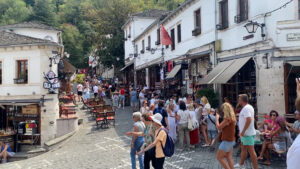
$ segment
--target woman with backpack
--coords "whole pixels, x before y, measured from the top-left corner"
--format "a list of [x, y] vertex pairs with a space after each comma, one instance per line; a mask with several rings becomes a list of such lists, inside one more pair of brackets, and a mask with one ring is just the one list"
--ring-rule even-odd
[[168, 136], [166, 130], [162, 124], [161, 122], [163, 117], [162, 116], [161, 114], [157, 113], [156, 115], [150, 116], [152, 120], [152, 123], [155, 127], [156, 128], [155, 133], [155, 138], [152, 144], [148, 145], [145, 149], [138, 152], [138, 155], [141, 155], [142, 153], [147, 151], [154, 147], [155, 147], [155, 164], [154, 168], [157, 169], [163, 169], [164, 162], [165, 160], [165, 156], [166, 156], [164, 152], [163, 147], [165, 148], [166, 146], [167, 138]]

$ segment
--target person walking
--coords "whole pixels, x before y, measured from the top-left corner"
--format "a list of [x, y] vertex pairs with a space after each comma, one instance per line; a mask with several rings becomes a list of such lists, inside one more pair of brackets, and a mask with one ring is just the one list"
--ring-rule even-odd
[[[136, 169], [136, 153], [141, 150], [142, 145], [143, 147], [144, 142], [144, 138], [143, 136], [139, 136], [133, 135], [132, 137], [131, 148], [130, 155], [131, 159], [132, 169]], [[133, 113], [133, 119], [134, 123], [133, 128], [133, 132], [144, 132], [145, 128], [144, 122], [143, 124], [141, 117], [143, 117], [142, 116], [140, 112], [137, 112]], [[144, 169], [143, 155], [141, 153], [139, 156], [138, 154], [139, 166], [140, 164], [140, 169]]]
[[139, 94], [140, 107], [144, 106], [143, 105], [143, 103], [145, 99], [145, 90], [142, 90]]
[[239, 115], [239, 126], [241, 142], [241, 156], [240, 163], [239, 163], [233, 166], [236, 168], [244, 169], [244, 163], [247, 157], [248, 152], [249, 153], [251, 159], [252, 165], [254, 169], [258, 169], [257, 156], [254, 147], [254, 140], [256, 133], [256, 131], [254, 125], [255, 120], [254, 117], [254, 108], [249, 104], [248, 103], [248, 98], [247, 94], [240, 94], [238, 100], [239, 104], [243, 107]]
[[[201, 118], [202, 116], [202, 119], [206, 119], [206, 118], [210, 112], [211, 106], [206, 96], [203, 96], [201, 99], [202, 104], [203, 104], [202, 114]], [[207, 123], [203, 122], [202, 124], [201, 122], [201, 132], [204, 138], [205, 142], [206, 143], [202, 146], [204, 147], [208, 147], [209, 145], [209, 143], [207, 133]]]
[[97, 98], [98, 94], [98, 89], [100, 88], [96, 85], [94, 86], [93, 87], [94, 98]]
[[83, 86], [80, 82], [77, 86], [77, 92], [79, 103], [81, 100], [81, 98], [83, 94]]
[[[142, 115], [143, 121], [143, 122], [145, 125], [146, 126], [144, 131], [142, 132], [127, 132], [126, 135], [129, 136], [134, 136], [132, 135], [140, 136], [144, 136], [145, 138], [145, 143], [142, 147], [141, 150], [142, 150], [148, 146], [153, 143], [154, 139], [155, 131], [154, 125], [152, 124], [151, 115], [150, 113], [146, 113]], [[155, 149], [154, 147], [144, 152], [144, 169], [150, 169], [150, 162], [151, 162], [153, 167], [155, 167]]]
[[126, 89], [122, 88], [120, 90], [120, 104], [119, 108], [121, 108], [121, 105], [124, 110], [125, 105], [125, 90]]
[[163, 118], [162, 119], [162, 124], [165, 128], [169, 129], [168, 126], [168, 114], [166, 110], [164, 108], [164, 101], [160, 100], [158, 104], [158, 108], [155, 109], [153, 113], [153, 114], [157, 114], [157, 113], [161, 114]]
[[216, 113], [216, 127], [218, 130], [222, 130], [221, 135], [221, 141], [222, 141], [219, 147], [216, 157], [220, 164], [226, 169], [234, 169], [234, 164], [232, 156], [233, 154], [233, 147], [235, 144], [235, 131], [236, 119], [232, 106], [228, 103], [224, 103], [222, 106], [222, 110], [224, 113], [224, 119], [221, 124], [219, 123], [220, 115]]
[[155, 127], [156, 128], [155, 133], [155, 138], [152, 144], [151, 144], [144, 149], [139, 152], [138, 151], [138, 155], [142, 154], [142, 153], [147, 151], [154, 147], [155, 147], [155, 164], [154, 169], [163, 169], [165, 159], [165, 155], [163, 151], [162, 147], [165, 147], [166, 144], [167, 134], [161, 122], [163, 118], [161, 114], [158, 113], [152, 116], [151, 117], [152, 121], [153, 121], [152, 123]]
[[186, 142], [188, 146], [189, 149], [190, 147], [190, 139], [188, 125], [189, 112], [186, 108], [186, 104], [182, 101], [180, 101], [179, 106], [179, 110], [178, 110], [176, 119], [178, 120], [178, 126], [179, 144], [179, 150], [182, 151], [184, 147], [184, 137], [186, 138]]
[[133, 87], [130, 92], [131, 104], [131, 106], [134, 112], [135, 111], [137, 110], [138, 99], [137, 101], [137, 93], [135, 89]]
[[[195, 145], [199, 143], [199, 124], [198, 127], [197, 127], [193, 130], [189, 132], [190, 140], [191, 148], [195, 148]], [[189, 116], [193, 123], [196, 122], [198, 125], [198, 122], [196, 114], [194, 107], [194, 105], [193, 104], [189, 104], [188, 107], [189, 112]]]
[[148, 108], [147, 103], [148, 105], [147, 100], [144, 100], [142, 104], [142, 107], [140, 108], [140, 112], [143, 114], [147, 113], [149, 109], [149, 106]]
[[175, 142], [177, 138], [176, 127], [175, 111], [175, 106], [172, 102], [170, 103], [169, 103], [167, 111], [168, 113], [168, 121], [169, 131], [169, 135], [173, 140]]
[[208, 136], [210, 144], [211, 150], [214, 150], [214, 146], [215, 140], [218, 134], [218, 132], [216, 126], [216, 122], [215, 109], [212, 108], [209, 115], [206, 117], [205, 121], [207, 122], [208, 130]]

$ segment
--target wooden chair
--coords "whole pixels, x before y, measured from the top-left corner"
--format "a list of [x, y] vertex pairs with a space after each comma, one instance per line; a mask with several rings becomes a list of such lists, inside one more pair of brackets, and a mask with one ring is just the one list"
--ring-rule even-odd
[[98, 129], [99, 126], [99, 124], [102, 129], [104, 124], [105, 124], [106, 118], [104, 113], [98, 113], [96, 117], [96, 125]]
[[107, 119], [108, 120], [106, 121], [111, 122], [112, 120], [114, 128], [115, 126], [115, 112], [113, 111], [109, 112], [106, 113]]
[[108, 105], [105, 105], [104, 108], [107, 112], [112, 111], [113, 111], [112, 106]]

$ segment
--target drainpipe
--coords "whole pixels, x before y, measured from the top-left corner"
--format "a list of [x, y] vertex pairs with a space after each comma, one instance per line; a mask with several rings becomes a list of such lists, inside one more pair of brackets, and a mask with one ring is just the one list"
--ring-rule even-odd
[[[215, 22], [214, 26], [215, 32], [215, 37], [214, 48], [213, 52], [214, 50], [214, 55], [213, 66], [214, 68], [217, 64], [217, 54], [216, 49], [217, 45], [216, 47], [216, 42], [218, 39], [218, 29], [217, 31], [216, 26], [218, 23], [218, 3], [217, 1], [219, 0], [215, 0]], [[213, 87], [215, 92], [219, 93], [219, 102], [221, 103], [222, 98], [221, 95], [221, 86], [219, 89], [218, 85], [219, 86], [218, 84], [214, 84]]]

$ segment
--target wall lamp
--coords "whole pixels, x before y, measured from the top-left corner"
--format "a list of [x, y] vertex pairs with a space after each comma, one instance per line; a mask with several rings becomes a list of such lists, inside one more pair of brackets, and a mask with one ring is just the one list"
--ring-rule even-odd
[[264, 23], [260, 24], [256, 22], [250, 21], [245, 25], [244, 26], [249, 34], [253, 34], [256, 33], [257, 30], [260, 26], [261, 30], [261, 36], [264, 40], [265, 35], [264, 30], [265, 25]]

